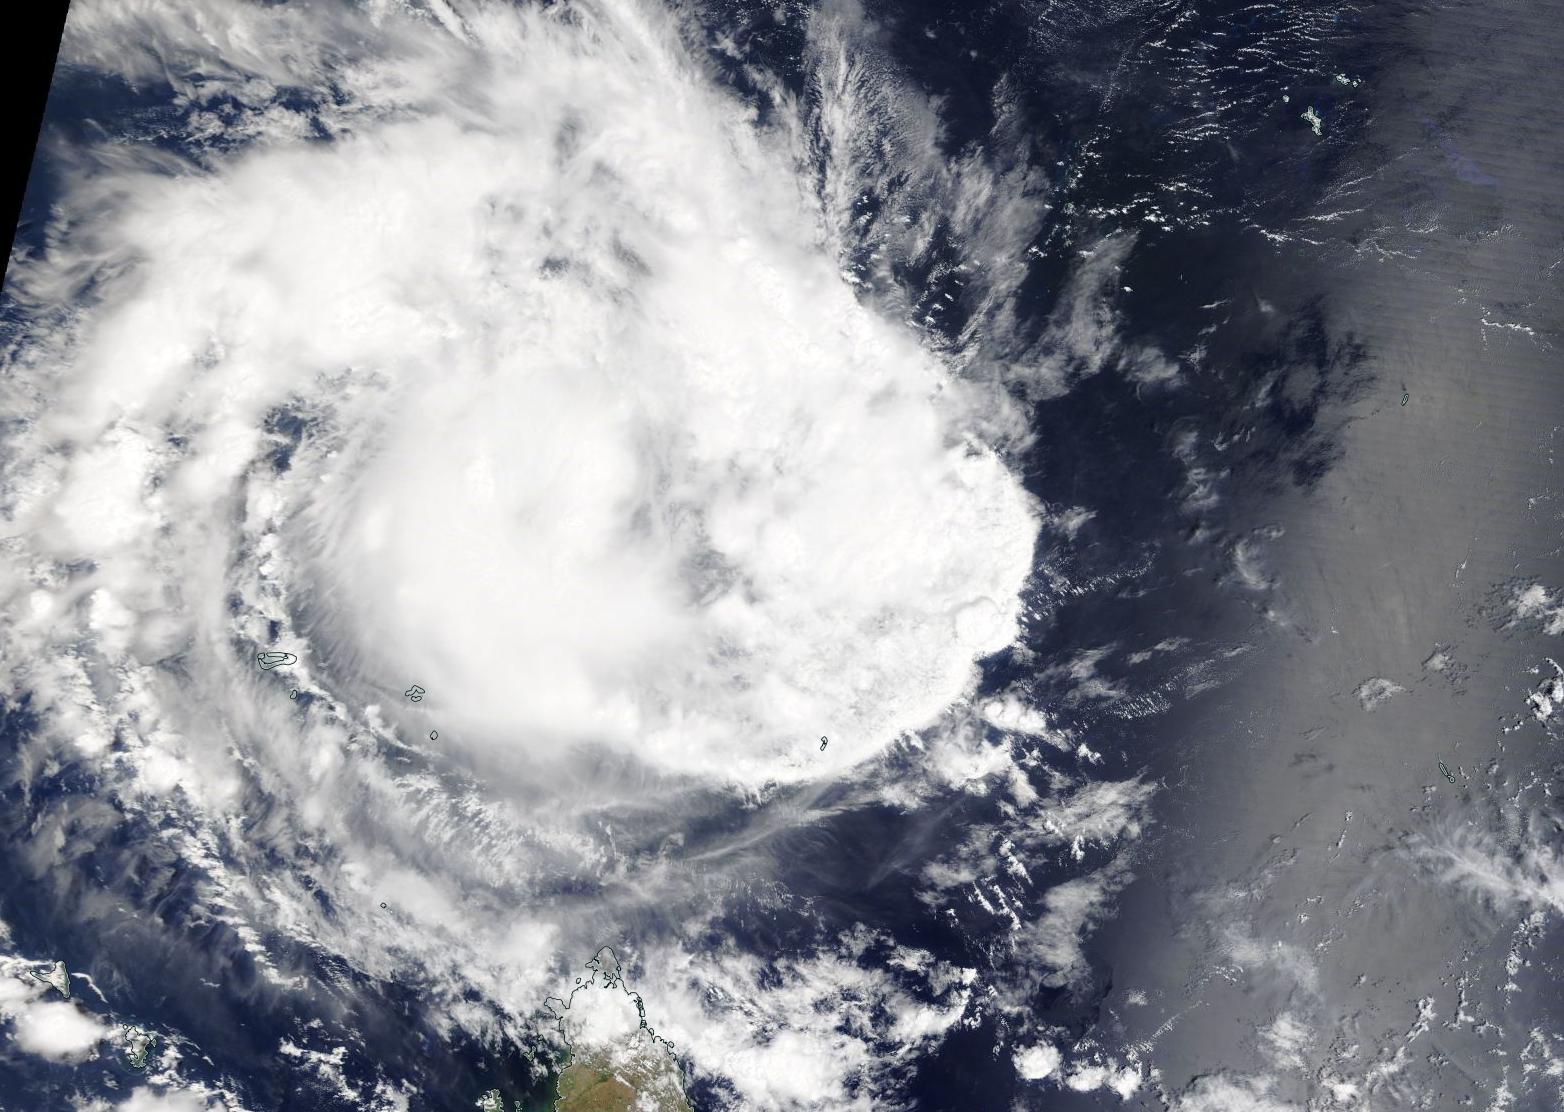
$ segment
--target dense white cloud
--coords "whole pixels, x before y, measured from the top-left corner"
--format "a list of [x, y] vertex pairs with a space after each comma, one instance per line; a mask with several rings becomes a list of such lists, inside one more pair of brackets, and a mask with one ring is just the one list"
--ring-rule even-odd
[[1313, 1031], [1297, 1014], [1284, 1010], [1272, 1023], [1261, 1029], [1260, 1035], [1264, 1050], [1278, 1066], [1302, 1069], [1305, 1065], [1305, 1056], [1314, 1038]]
[[72, 1004], [61, 1001], [35, 1002], [21, 1011], [14, 1019], [16, 1044], [23, 1050], [56, 1060], [72, 1060], [88, 1056], [109, 1033], [108, 1028]]
[[156, 1089], [149, 1087], [135, 1089], [126, 1100], [115, 1106], [116, 1112], [206, 1112], [217, 1107], [206, 1095], [192, 1091]]
[[[574, 18], [497, 4], [471, 8], [461, 40], [385, 13], [373, 63], [285, 53], [305, 34], [298, 12], [243, 13], [243, 48], [225, 52], [230, 84], [344, 85], [349, 103], [367, 104], [394, 76], [402, 97], [374, 118], [333, 104], [334, 142], [271, 135], [197, 166], [128, 166], [103, 154], [62, 203], [78, 228], [17, 276], [39, 319], [93, 282], [90, 308], [56, 331], [34, 330], [21, 363], [31, 387], [59, 395], [11, 449], [12, 513], [37, 560], [94, 561], [100, 602], [119, 613], [124, 639], [155, 653], [141, 629], [161, 622], [215, 650], [225, 561], [239, 555], [225, 522], [242, 512], [272, 607], [308, 608], [306, 656], [389, 696], [417, 676], [454, 741], [547, 763], [575, 744], [606, 744], [670, 770], [747, 783], [827, 774], [871, 756], [902, 732], [929, 724], [971, 685], [973, 660], [1012, 640], [1038, 518], [1006, 466], [971, 434], [971, 416], [1004, 403], [968, 391], [907, 330], [855, 298], [821, 243], [822, 226], [798, 194], [788, 150], [709, 84], [657, 16], [630, 3], [573, 7]], [[116, 63], [140, 73], [146, 50], [190, 60], [190, 18], [153, 3], [131, 14], [86, 5], [70, 38], [80, 62], [109, 34], [131, 31], [140, 48]], [[269, 473], [267, 416], [283, 410], [312, 425], [289, 475]]]
[[1093, 1061], [1072, 1065], [1070, 1071], [1063, 1079], [1063, 1086], [1076, 1092], [1087, 1092], [1103, 1089], [1111, 1091], [1126, 1101], [1139, 1089], [1141, 1082], [1140, 1070], [1132, 1066], [1115, 1068], [1111, 1062]]
[[[751, 785], [837, 774], [937, 718], [972, 686], [975, 660], [1011, 642], [1039, 518], [1015, 478], [974, 432], [1008, 403], [972, 388], [842, 280], [818, 211], [804, 201], [787, 130], [758, 131], [748, 109], [717, 90], [656, 8], [612, 1], [556, 10], [473, 3], [444, 28], [388, 2], [361, 11], [147, 2], [76, 5], [64, 51], [69, 66], [173, 83], [191, 133], [276, 110], [282, 89], [314, 129], [245, 125], [191, 160], [148, 146], [109, 144], [66, 152], [74, 167], [48, 252], [17, 267], [11, 289], [29, 318], [11, 363], [13, 407], [29, 419], [6, 443], [6, 514], [23, 540], [4, 580], [13, 689], [31, 689], [51, 734], [92, 754], [131, 739], [139, 792], [161, 797], [178, 785], [204, 807], [233, 805], [238, 771], [193, 734], [233, 735], [313, 818], [330, 826], [335, 798], [367, 775], [342, 754], [359, 720], [410, 733], [437, 717], [444, 741], [523, 777], [554, 782], [576, 747], [606, 747], [665, 771]], [[301, 724], [255, 676], [244, 650], [265, 645], [268, 620], [302, 659], [288, 675], [334, 708]], [[386, 707], [415, 679], [431, 692], [414, 721]], [[286, 446], [293, 467], [279, 474], [269, 461]], [[153, 667], [178, 653], [179, 673]]]
[[95, 1056], [99, 1043], [111, 1036], [111, 1029], [73, 1001], [44, 998], [51, 990], [27, 985], [10, 975], [0, 977], [0, 1016], [11, 1023], [10, 1036], [18, 1048], [27, 1053], [58, 1061], [75, 1061]]
[[938, 963], [922, 952], [887, 948], [885, 938], [860, 928], [839, 938], [836, 945], [802, 957], [779, 956], [770, 962], [727, 946], [707, 954], [659, 952], [648, 955], [646, 981], [636, 983], [652, 1003], [652, 1026], [690, 1056], [700, 1071], [724, 1080], [732, 1098], [727, 1106], [748, 1109], [875, 1109], [899, 1107], [905, 1068], [917, 1054], [931, 1048], [966, 1014], [973, 995], [975, 970]]
[[1026, 702], [1018, 692], [1011, 691], [986, 699], [979, 707], [983, 718], [996, 728], [1004, 731], [1037, 737], [1059, 748], [1067, 750], [1072, 746], [1068, 734], [1051, 723], [1045, 712]]
[[1124, 781], [1087, 782], [1071, 793], [1051, 801], [1041, 807], [1043, 826], [1051, 840], [1070, 840], [1078, 845], [1082, 842], [1106, 846], [1121, 838], [1134, 839], [1141, 833], [1156, 786], [1137, 778]]
[[1354, 693], [1363, 709], [1371, 712], [1396, 695], [1404, 693], [1406, 688], [1384, 677], [1372, 677], [1359, 684]]
[[1215, 1073], [1199, 1077], [1173, 1102], [1173, 1112], [1300, 1112], [1299, 1106], [1277, 1099], [1270, 1095], [1273, 1085], [1270, 1079], [1223, 1073]]
[[1023, 1080], [1045, 1082], [1076, 1092], [1108, 1091], [1127, 1101], [1139, 1091], [1145, 1078], [1142, 1066], [1133, 1052], [1127, 1065], [1102, 1052], [1091, 1038], [1068, 1054], [1046, 1039], [1015, 1051], [1012, 1060], [1018, 1074]]
[[[0, 1019], [11, 1027], [6, 1036], [23, 1052], [62, 1062], [78, 1061], [96, 1056], [99, 1044], [113, 1033], [111, 1028], [82, 1007], [78, 1000], [60, 998], [57, 990], [33, 975], [37, 971], [46, 971], [46, 963], [31, 962], [0, 954]], [[0, 941], [6, 938], [0, 925]]]
[[1061, 1054], [1057, 1048], [1047, 1043], [1041, 1043], [1018, 1050], [1013, 1056], [1013, 1062], [1020, 1077], [1027, 1080], [1040, 1080], [1050, 1077], [1058, 1070], [1061, 1063]]
[[1547, 635], [1557, 635], [1564, 632], [1564, 603], [1559, 594], [1538, 583], [1532, 583], [1516, 589], [1511, 600], [1511, 607], [1514, 621], [1535, 624]]

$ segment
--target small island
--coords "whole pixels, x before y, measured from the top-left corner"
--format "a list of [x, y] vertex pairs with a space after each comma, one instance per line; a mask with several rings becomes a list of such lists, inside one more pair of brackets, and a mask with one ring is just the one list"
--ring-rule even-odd
[[70, 999], [70, 980], [66, 965], [63, 960], [56, 960], [47, 971], [42, 972], [35, 970], [31, 972], [33, 977], [52, 986], [66, 999]]
[[131, 1068], [138, 1071], [145, 1071], [149, 1054], [156, 1042], [157, 1036], [142, 1026], [125, 1024], [120, 1027], [126, 1043], [126, 1060]]

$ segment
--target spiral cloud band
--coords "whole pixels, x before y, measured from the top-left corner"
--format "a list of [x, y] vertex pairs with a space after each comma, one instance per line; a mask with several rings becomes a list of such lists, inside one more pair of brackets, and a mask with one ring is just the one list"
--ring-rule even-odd
[[[62, 234], [13, 283], [36, 325], [18, 347], [36, 418], [9, 446], [12, 532], [24, 535], [11, 590], [37, 590], [30, 641], [65, 643], [92, 624], [107, 668], [181, 652], [226, 657], [270, 620], [304, 650], [315, 682], [383, 702], [417, 679], [452, 743], [506, 762], [554, 764], [580, 749], [618, 751], [657, 770], [720, 782], [762, 784], [836, 773], [933, 720], [972, 686], [973, 661], [1010, 643], [1038, 523], [1026, 496], [1001, 460], [971, 432], [979, 400], [908, 332], [844, 283], [785, 138], [713, 86], [665, 20], [626, 3], [560, 13], [502, 5], [473, 8], [440, 27], [383, 5], [346, 29], [304, 12], [238, 6], [224, 15], [230, 47], [187, 95], [191, 133], [217, 113], [249, 140], [186, 162], [155, 149], [82, 149], [93, 170], [60, 201]], [[72, 25], [82, 53], [120, 21], [169, 56], [204, 47], [196, 17], [153, 4], [90, 7]], [[136, 78], [154, 62], [134, 55], [79, 59]], [[304, 89], [310, 109], [277, 108], [275, 87]]]

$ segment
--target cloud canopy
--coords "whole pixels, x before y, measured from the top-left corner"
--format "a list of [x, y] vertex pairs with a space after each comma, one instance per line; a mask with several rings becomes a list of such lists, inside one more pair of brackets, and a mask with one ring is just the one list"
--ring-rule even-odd
[[[233, 81], [343, 86], [342, 102], [316, 114], [330, 141], [257, 121], [254, 140], [193, 164], [88, 151], [97, 164], [61, 203], [79, 228], [21, 272], [19, 294], [38, 305], [76, 295], [91, 307], [28, 339], [29, 380], [60, 395], [11, 464], [31, 481], [13, 507], [30, 523], [40, 557], [95, 561], [136, 624], [154, 619], [158, 581], [221, 575], [222, 521], [244, 514], [264, 552], [262, 571], [314, 639], [315, 658], [388, 693], [415, 676], [461, 740], [545, 760], [574, 745], [609, 745], [666, 770], [724, 781], [790, 780], [842, 769], [933, 720], [971, 688], [974, 661], [1012, 642], [1038, 516], [1006, 465], [972, 433], [974, 415], [1003, 403], [968, 390], [902, 326], [856, 298], [824, 246], [819, 214], [800, 197], [785, 137], [763, 132], [684, 55], [672, 30], [630, 5], [571, 8], [578, 17], [493, 4], [472, 9], [457, 36], [386, 17], [372, 62], [298, 50], [298, 13], [243, 10], [248, 50], [224, 55]], [[166, 14], [146, 49], [181, 50], [179, 19]], [[89, 5], [73, 41], [106, 32], [116, 15]]]

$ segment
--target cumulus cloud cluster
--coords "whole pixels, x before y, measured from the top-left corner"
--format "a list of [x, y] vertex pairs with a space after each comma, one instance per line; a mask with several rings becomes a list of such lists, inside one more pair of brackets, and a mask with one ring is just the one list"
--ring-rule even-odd
[[1277, 1099], [1271, 1095], [1272, 1084], [1268, 1078], [1247, 1076], [1224, 1072], [1215, 1072], [1197, 1077], [1177, 1098], [1173, 1106], [1176, 1112], [1299, 1112], [1298, 1105]]
[[1510, 607], [1514, 622], [1533, 625], [1549, 636], [1564, 633], [1564, 602], [1557, 593], [1538, 583], [1530, 583], [1515, 589], [1510, 600]]
[[658, 952], [647, 959], [660, 1032], [690, 1052], [699, 1069], [711, 1070], [738, 1108], [818, 1108], [867, 1110], [902, 1106], [905, 1068], [971, 1014], [977, 970], [939, 961], [926, 951], [899, 945], [883, 934], [859, 926], [812, 955], [763, 957], [726, 945], [705, 953]]

